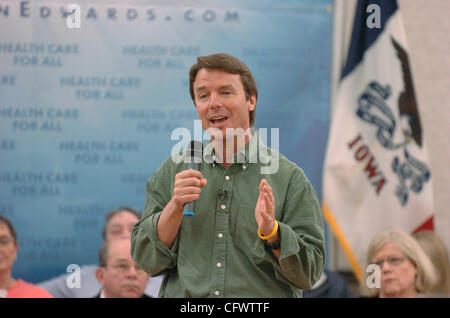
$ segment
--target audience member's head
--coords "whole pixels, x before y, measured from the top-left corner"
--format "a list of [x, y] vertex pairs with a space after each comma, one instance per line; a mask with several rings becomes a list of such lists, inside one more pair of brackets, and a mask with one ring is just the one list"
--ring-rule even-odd
[[438, 282], [434, 285], [430, 291], [430, 295], [441, 296], [450, 296], [450, 269], [449, 254], [448, 249], [444, 241], [440, 238], [438, 234], [433, 231], [427, 230], [417, 232], [413, 235], [429, 258], [430, 258], [439, 274], [439, 278]]
[[128, 207], [122, 207], [117, 209], [116, 209], [109, 212], [106, 217], [104, 227], [102, 231], [102, 236], [104, 241], [108, 241], [113, 240], [117, 238], [126, 237], [130, 239], [133, 225], [141, 218], [141, 214], [139, 212]]
[[12, 224], [8, 219], [1, 215], [0, 216], [0, 276], [5, 277], [4, 275], [11, 276], [11, 270], [17, 256], [18, 246], [17, 239], [17, 235]]
[[435, 283], [437, 279], [437, 274], [431, 261], [414, 238], [405, 232], [397, 229], [392, 229], [379, 234], [372, 240], [368, 248], [367, 259], [367, 264], [377, 264], [380, 268], [380, 288], [368, 288], [366, 284], [366, 280], [363, 281], [363, 293], [372, 296], [377, 296], [381, 298], [399, 298], [416, 297], [424, 293], [428, 292]]
[[18, 244], [16, 232], [11, 222], [4, 216], [0, 215], [0, 298], [6, 297], [11, 298], [51, 298], [52, 296], [45, 290], [30, 283], [26, 282], [21, 279], [14, 279], [12, 276], [12, 269], [17, 256], [19, 244]]
[[99, 258], [100, 266], [96, 271], [96, 276], [99, 282], [103, 287], [103, 296], [106, 298], [138, 298], [143, 296], [146, 287], [149, 279], [149, 275], [135, 263], [131, 257], [131, 243], [129, 238], [121, 238], [109, 241], [106, 241], [99, 252]]

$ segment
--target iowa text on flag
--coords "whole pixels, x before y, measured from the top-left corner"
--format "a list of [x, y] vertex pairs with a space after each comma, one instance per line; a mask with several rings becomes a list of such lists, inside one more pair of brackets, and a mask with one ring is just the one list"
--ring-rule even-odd
[[[433, 209], [431, 175], [423, 128], [420, 119], [403, 24], [399, 9], [395, 1], [359, 1], [356, 10], [351, 42], [346, 64], [343, 70], [338, 89], [333, 112], [324, 169], [323, 190], [323, 207], [325, 218], [338, 239], [357, 277], [361, 279], [366, 250], [372, 238], [377, 234], [389, 228], [399, 228], [411, 233], [423, 228], [433, 228]], [[379, 28], [368, 28], [367, 23], [367, 7], [375, 4], [380, 10], [381, 24]]]

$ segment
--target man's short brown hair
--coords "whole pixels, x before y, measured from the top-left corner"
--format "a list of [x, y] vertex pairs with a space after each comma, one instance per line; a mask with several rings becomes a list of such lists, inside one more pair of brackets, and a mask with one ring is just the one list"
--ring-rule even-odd
[[117, 214], [124, 212], [126, 212], [136, 216], [139, 221], [141, 217], [141, 213], [139, 211], [135, 210], [134, 209], [127, 206], [123, 206], [108, 212], [108, 213], [105, 218], [105, 222], [102, 231], [102, 237], [105, 242], [106, 238], [106, 232], [108, 224], [113, 217]]
[[[245, 91], [246, 99], [249, 100], [253, 95], [257, 101], [258, 94], [256, 82], [249, 68], [241, 61], [235, 57], [224, 53], [219, 53], [206, 56], [201, 56], [197, 57], [197, 63], [192, 66], [189, 72], [190, 90], [190, 95], [195, 105], [195, 98], [193, 86], [197, 73], [203, 68], [207, 69], [220, 70], [232, 74], [237, 74], [239, 75]], [[255, 119], [255, 110], [249, 112], [250, 126], [253, 126]]]

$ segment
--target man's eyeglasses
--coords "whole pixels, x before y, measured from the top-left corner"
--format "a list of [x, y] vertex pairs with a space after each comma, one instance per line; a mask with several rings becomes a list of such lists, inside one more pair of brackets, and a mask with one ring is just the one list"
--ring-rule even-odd
[[[110, 266], [116, 270], [116, 271], [124, 274], [125, 273], [129, 272], [132, 266], [131, 264], [127, 263], [118, 263]], [[143, 275], [147, 273], [139, 266], [140, 265], [135, 264], [134, 266], [135, 272], [139, 275]]]
[[391, 266], [397, 266], [401, 264], [406, 258], [404, 257], [390, 257], [392, 258], [388, 258], [376, 261], [376, 262], [373, 263], [377, 265], [381, 268], [384, 263], [385, 262], [386, 262]]

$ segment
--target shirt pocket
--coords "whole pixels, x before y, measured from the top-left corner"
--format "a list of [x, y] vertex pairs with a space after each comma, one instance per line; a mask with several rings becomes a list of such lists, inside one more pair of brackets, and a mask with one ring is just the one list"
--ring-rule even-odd
[[231, 219], [232, 229], [231, 233], [233, 242], [236, 247], [245, 253], [249, 253], [254, 246], [255, 242], [258, 238], [257, 232], [258, 228], [255, 217], [255, 207], [252, 206], [246, 203], [241, 203], [237, 212], [231, 214]]

